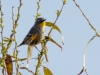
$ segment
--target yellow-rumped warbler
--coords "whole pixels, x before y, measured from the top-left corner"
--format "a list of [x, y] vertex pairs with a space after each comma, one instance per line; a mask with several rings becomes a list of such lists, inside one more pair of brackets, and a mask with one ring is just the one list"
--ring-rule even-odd
[[29, 61], [32, 54], [32, 51], [33, 47], [42, 42], [40, 41], [43, 40], [45, 35], [45, 20], [47, 19], [41, 18], [37, 18], [34, 24], [26, 36], [22, 42], [18, 47], [22, 45], [28, 45], [28, 49], [27, 62], [27, 66], [28, 68]]
[[45, 22], [43, 22], [47, 19], [41, 18], [37, 18], [34, 25], [32, 27], [26, 36], [23, 41], [18, 47], [22, 45], [26, 45], [33, 46], [33, 47], [40, 43], [41, 41], [41, 39], [42, 41], [45, 35]]

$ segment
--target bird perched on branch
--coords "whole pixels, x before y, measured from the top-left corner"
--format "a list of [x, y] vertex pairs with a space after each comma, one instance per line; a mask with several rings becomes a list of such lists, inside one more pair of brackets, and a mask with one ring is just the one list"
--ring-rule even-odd
[[[27, 47], [31, 49], [28, 49], [28, 57], [27, 56], [28, 61], [27, 59], [27, 65], [29, 62], [29, 60], [32, 54], [32, 51], [33, 47], [34, 47], [41, 42], [42, 39], [43, 41], [45, 34], [45, 21], [46, 19], [40, 17], [38, 18], [37, 18], [34, 24], [26, 36], [22, 42], [18, 47], [23, 45], [27, 45], [29, 46]], [[29, 50], [30, 50], [30, 51], [29, 52]]]

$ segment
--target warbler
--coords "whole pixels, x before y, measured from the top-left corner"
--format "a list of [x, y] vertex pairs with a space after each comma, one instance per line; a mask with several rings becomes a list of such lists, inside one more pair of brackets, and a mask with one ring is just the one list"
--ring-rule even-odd
[[47, 20], [41, 17], [39, 18], [37, 18], [34, 24], [26, 36], [22, 42], [18, 47], [22, 45], [24, 45], [35, 46], [41, 42], [41, 39], [42, 41], [45, 35], [45, 22]]
[[45, 33], [45, 22], [47, 20], [41, 17], [39, 18], [37, 18], [34, 24], [31, 29], [30, 29], [28, 33], [20, 45], [16, 46], [18, 47], [24, 45], [28, 45], [27, 59], [27, 68], [29, 63], [30, 58], [31, 58], [33, 46], [34, 48], [37, 44], [42, 43], [40, 42], [44, 39]]

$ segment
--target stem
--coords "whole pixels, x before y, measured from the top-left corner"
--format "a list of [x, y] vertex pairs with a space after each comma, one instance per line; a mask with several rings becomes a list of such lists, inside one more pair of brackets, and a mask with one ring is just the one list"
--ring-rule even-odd
[[[62, 11], [65, 4], [64, 1], [61, 9], [60, 12], [59, 16], [58, 14], [57, 17], [54, 23], [53, 22], [53, 27], [55, 25]], [[48, 34], [49, 37], [51, 32], [52, 32], [53, 28], [51, 28]]]
[[[38, 57], [38, 62], [36, 66], [35, 73], [35, 75], [38, 75], [38, 71], [40, 70], [38, 70], [41, 65], [41, 61], [44, 60], [42, 58], [45, 53], [43, 53], [45, 50], [44, 46], [45, 48], [47, 41], [45, 42], [43, 42], [42, 47], [42, 49]], [[62, 11], [65, 4], [64, 1], [61, 9], [60, 12], [59, 16], [58, 14], [57, 17], [53, 24], [53, 26], [54, 26], [58, 19]], [[52, 31], [53, 28], [51, 28], [48, 34], [48, 37]], [[38, 14], [38, 10], [37, 8], [37, 12]]]
[[[0, 1], [0, 17], [1, 25], [0, 23], [1, 27], [1, 33], [2, 45], [2, 49], [1, 49], [3, 53], [2, 52], [3, 57], [2, 55], [3, 61], [4, 63], [5, 61], [5, 56], [6, 56], [4, 52], [4, 40], [3, 31], [4, 29], [2, 28], [4, 28], [3, 24], [2, 20], [3, 22], [3, 18], [2, 5], [1, 0]], [[3, 67], [2, 72], [3, 75], [5, 74], [5, 67]], [[4, 66], [5, 66], [5, 65], [4, 64]]]
[[73, 0], [75, 4], [79, 9], [84, 17], [87, 21], [92, 29], [95, 31], [96, 35], [96, 36], [100, 37], [100, 35], [97, 31], [96, 29], [91, 23], [84, 13], [80, 7], [76, 2], [77, 1]]

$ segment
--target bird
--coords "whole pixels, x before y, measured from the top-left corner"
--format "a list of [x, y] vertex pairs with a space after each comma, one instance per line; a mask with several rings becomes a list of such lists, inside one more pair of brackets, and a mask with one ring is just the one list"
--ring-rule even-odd
[[47, 20], [41, 17], [39, 18], [37, 18], [34, 24], [31, 29], [30, 29], [28, 33], [20, 45], [16, 46], [18, 47], [24, 45], [35, 46], [41, 42], [41, 39], [42, 41], [45, 35], [45, 20]]
[[46, 19], [42, 17], [40, 17], [36, 19], [34, 24], [31, 28], [26, 36], [23, 40], [17, 47], [19, 47], [23, 45], [28, 45], [28, 48], [32, 48], [30, 49], [32, 50], [28, 51], [28, 55], [27, 60], [28, 58], [27, 63], [29, 63], [29, 60], [32, 54], [32, 51], [33, 47], [34, 47], [40, 43], [42, 43], [40, 42], [44, 39], [45, 33], [45, 23]]

